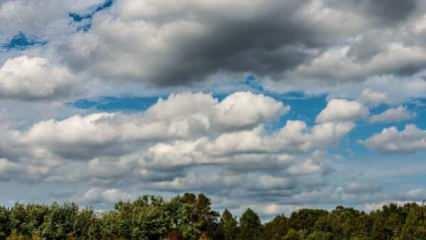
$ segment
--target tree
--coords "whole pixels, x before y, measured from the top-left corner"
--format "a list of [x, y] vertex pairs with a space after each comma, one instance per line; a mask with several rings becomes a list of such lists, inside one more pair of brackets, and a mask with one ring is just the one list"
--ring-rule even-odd
[[293, 213], [292, 213], [289, 219], [289, 224], [293, 229], [302, 230], [304, 234], [308, 235], [310, 233], [314, 230], [315, 223], [316, 223], [318, 219], [324, 216], [328, 216], [328, 212], [324, 210], [308, 209], [302, 209], [298, 211]]
[[210, 200], [205, 195], [201, 194], [196, 195], [189, 193], [185, 193], [182, 197], [178, 197], [172, 200], [172, 205], [175, 201], [175, 206], [177, 206], [177, 211], [176, 216], [178, 216], [174, 222], [178, 223], [178, 229], [182, 234], [185, 239], [194, 239], [198, 240], [203, 234], [210, 237], [215, 235], [216, 230], [218, 225], [217, 220], [219, 214], [211, 209], [211, 204]]
[[24, 235], [17, 233], [17, 231], [15, 230], [13, 230], [10, 235], [5, 239], [8, 240], [27, 240]]
[[286, 235], [289, 229], [288, 223], [288, 219], [283, 215], [281, 215], [276, 217], [271, 221], [265, 224], [264, 229], [264, 239], [271, 240], [281, 240], [282, 236]]
[[330, 233], [318, 231], [315, 231], [311, 233], [307, 238], [307, 240], [331, 240], [333, 239], [333, 235]]
[[237, 221], [227, 209], [225, 209], [223, 213], [220, 221], [220, 225], [221, 229], [223, 232], [223, 236], [224, 240], [233, 240], [237, 239], [238, 233], [238, 223]]
[[288, 233], [281, 239], [284, 240], [302, 240], [303, 238], [303, 237], [302, 233], [299, 232], [294, 229], [290, 228], [292, 229], [289, 229]]
[[402, 230], [400, 239], [403, 240], [424, 239], [426, 239], [426, 233], [424, 230], [424, 223], [422, 217], [422, 213], [421, 208], [416, 205], [412, 207], [411, 207]]
[[249, 209], [248, 209], [242, 214], [240, 221], [240, 230], [239, 239], [244, 240], [258, 240], [262, 239], [262, 225], [259, 217], [253, 210]]
[[6, 237], [10, 235], [10, 223], [9, 212], [6, 208], [2, 207], [0, 207], [0, 239], [5, 239]]
[[148, 239], [156, 240], [168, 238], [177, 240], [181, 239], [190, 240], [210, 239], [219, 240], [357, 240], [413, 240], [426, 239], [426, 227], [423, 212], [424, 208], [414, 203], [401, 206], [393, 204], [385, 206], [381, 209], [368, 213], [340, 206], [330, 212], [322, 210], [304, 209], [293, 213], [290, 218], [280, 215], [263, 225], [258, 215], [249, 208], [242, 214], [239, 224], [230, 211], [224, 210], [218, 222], [218, 214], [212, 210], [210, 199], [201, 193], [197, 195], [188, 193], [166, 201], [159, 197], [149, 196], [144, 196], [133, 201], [120, 202], [116, 204], [114, 209], [98, 215], [90, 209], [81, 209], [75, 204], [59, 204], [55, 203], [50, 205], [24, 204], [16, 204], [10, 208], [0, 207], [0, 240], [39, 240], [43, 239], [56, 240], [104, 240]]

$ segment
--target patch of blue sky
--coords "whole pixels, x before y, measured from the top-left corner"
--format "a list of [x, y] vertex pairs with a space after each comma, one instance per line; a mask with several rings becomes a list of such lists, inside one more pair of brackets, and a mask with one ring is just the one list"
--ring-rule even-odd
[[8, 40], [6, 43], [0, 44], [0, 48], [1, 48], [8, 51], [13, 50], [18, 50], [20, 51], [25, 50], [29, 48], [46, 45], [49, 42], [46, 40], [44, 40], [34, 36], [30, 36], [22, 32], [18, 32], [18, 33]]
[[97, 5], [91, 7], [84, 12], [80, 13], [72, 12], [68, 13], [68, 15], [72, 20], [73, 22], [77, 24], [77, 31], [89, 31], [92, 25], [92, 19], [95, 14], [106, 9], [110, 8], [113, 4], [113, 0], [105, 0], [105, 1]]
[[253, 90], [259, 91], [260, 92], [264, 92], [264, 88], [262, 84], [258, 81], [256, 79], [254, 75], [249, 75], [245, 78], [244, 83], [244, 84]]
[[415, 114], [414, 122], [418, 128], [426, 130], [426, 98], [417, 98], [412, 100], [407, 103], [406, 104], [407, 109]]
[[137, 97], [112, 97], [107, 96], [94, 99], [80, 99], [69, 104], [72, 106], [79, 109], [92, 110], [103, 111], [107, 112], [128, 111], [133, 111], [135, 112], [140, 111], [144, 111], [153, 105], [162, 97], [164, 98], [164, 96], [159, 96]]

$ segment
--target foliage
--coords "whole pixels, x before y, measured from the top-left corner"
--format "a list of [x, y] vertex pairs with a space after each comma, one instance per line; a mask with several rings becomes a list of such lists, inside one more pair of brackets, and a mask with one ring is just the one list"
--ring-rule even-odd
[[425, 208], [414, 203], [401, 206], [393, 204], [385, 206], [381, 209], [368, 213], [340, 206], [331, 211], [308, 209], [302, 209], [294, 212], [288, 217], [280, 215], [263, 224], [258, 214], [248, 208], [241, 216], [239, 220], [233, 216], [229, 210], [224, 210], [220, 215], [212, 209], [211, 202], [205, 195], [188, 193], [168, 200], [153, 196], [144, 196], [133, 201], [118, 202], [111, 211], [96, 213], [90, 209], [81, 209], [75, 204], [66, 203], [61, 205], [56, 203], [49, 205], [25, 204], [16, 204], [10, 208], [0, 207], [0, 240], [128, 240], [158, 240], [162, 239], [205, 240], [407, 240], [426, 239], [426, 231]]
[[259, 217], [253, 210], [249, 209], [248, 209], [242, 214], [240, 221], [240, 230], [239, 239], [242, 240], [257, 240], [262, 239], [262, 225]]

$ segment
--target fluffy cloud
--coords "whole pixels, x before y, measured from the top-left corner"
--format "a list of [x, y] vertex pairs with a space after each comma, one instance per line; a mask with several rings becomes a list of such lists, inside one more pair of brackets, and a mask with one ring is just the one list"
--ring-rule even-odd
[[386, 93], [375, 91], [367, 88], [363, 90], [360, 96], [360, 101], [368, 105], [372, 105], [373, 106], [389, 102], [389, 98], [386, 94]]
[[407, 125], [404, 130], [400, 131], [395, 127], [385, 128], [382, 132], [372, 136], [363, 142], [365, 146], [372, 149], [383, 152], [390, 153], [395, 153], [414, 152], [426, 149], [426, 132], [418, 128], [414, 125]]
[[[291, 74], [292, 77], [311, 79], [333, 79], [336, 81], [354, 81], [365, 80], [372, 76], [377, 76], [389, 74], [404, 75], [410, 75], [423, 69], [426, 62], [426, 49], [419, 46], [406, 45], [399, 43], [392, 43], [377, 54], [365, 61], [360, 61], [348, 56], [350, 48], [347, 47], [335, 48], [326, 51], [309, 63], [298, 66]], [[339, 68], [339, 72], [334, 70]]]
[[47, 147], [60, 155], [71, 157], [82, 157], [86, 155], [119, 153], [127, 150], [128, 144], [177, 139], [187, 139], [210, 134], [219, 134], [225, 131], [233, 131], [251, 128], [268, 121], [272, 121], [288, 111], [288, 107], [268, 97], [247, 92], [239, 92], [231, 95], [220, 102], [208, 94], [197, 94], [185, 93], [171, 96], [166, 100], [161, 100], [143, 114], [130, 115], [99, 113], [83, 116], [76, 115], [60, 121], [50, 120], [40, 122], [31, 127], [22, 137], [23, 141]]
[[[237, 200], [261, 194], [270, 201], [285, 196], [288, 202], [294, 201], [294, 196], [321, 186], [324, 182], [324, 176], [330, 173], [331, 169], [328, 162], [326, 151], [329, 146], [336, 143], [354, 128], [355, 117], [343, 117], [339, 114], [311, 126], [302, 121], [289, 121], [276, 131], [270, 132], [266, 127], [267, 123], [274, 122], [289, 110], [288, 106], [272, 98], [247, 92], [236, 92], [219, 101], [209, 94], [201, 93], [183, 93], [170, 95], [167, 99], [162, 99], [142, 113], [97, 113], [85, 115], [76, 115], [60, 120], [53, 119], [39, 122], [25, 130], [10, 130], [16, 149], [13, 153], [5, 147], [4, 152], [12, 157], [4, 165], [4, 172], [10, 174], [12, 166], [21, 177], [13, 180], [18, 181], [35, 180], [41, 182], [71, 183], [84, 182], [93, 188], [78, 196], [84, 203], [95, 204], [127, 198], [126, 188], [138, 189], [143, 185], [145, 191], [161, 191], [165, 192], [188, 191], [204, 191], [216, 197], [223, 197], [227, 189], [239, 187], [234, 196]], [[330, 104], [324, 111], [329, 113]]]
[[396, 108], [391, 108], [381, 113], [376, 115], [370, 116], [369, 121], [374, 123], [381, 122], [395, 122], [408, 120], [414, 117], [414, 114], [410, 112], [404, 107], [401, 106]]
[[317, 123], [331, 122], [335, 122], [354, 121], [358, 119], [362, 118], [368, 115], [368, 109], [361, 104], [355, 101], [351, 101], [343, 99], [333, 99], [328, 102], [327, 106], [318, 116], [316, 120]]
[[66, 68], [49, 63], [47, 59], [36, 57], [21, 56], [9, 59], [0, 67], [0, 97], [21, 100], [47, 99], [61, 96], [68, 95], [72, 89], [74, 79], [71, 73]]

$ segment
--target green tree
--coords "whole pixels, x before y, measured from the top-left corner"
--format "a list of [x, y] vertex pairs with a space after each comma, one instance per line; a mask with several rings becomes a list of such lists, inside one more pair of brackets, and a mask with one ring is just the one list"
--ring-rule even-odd
[[288, 233], [281, 239], [283, 240], [303, 240], [303, 234], [298, 231], [295, 231], [297, 230], [290, 228], [292, 229], [289, 229]]
[[331, 233], [318, 231], [315, 231], [311, 233], [307, 238], [307, 240], [331, 240], [333, 239], [333, 235]]
[[426, 239], [426, 233], [424, 229], [425, 225], [424, 220], [422, 215], [423, 215], [422, 209], [416, 205], [413, 205], [410, 209], [404, 225], [402, 229], [400, 240], [409, 240]]
[[244, 240], [258, 240], [262, 239], [262, 233], [263, 231], [261, 222], [259, 217], [253, 210], [249, 209], [247, 209], [242, 215], [240, 221], [240, 230], [239, 239]]
[[0, 239], [5, 239], [6, 237], [10, 235], [11, 229], [10, 223], [9, 212], [5, 207], [0, 207]]
[[320, 217], [327, 216], [328, 212], [323, 210], [309, 209], [302, 209], [293, 213], [292, 213], [289, 219], [289, 225], [294, 229], [303, 231], [303, 233], [307, 235], [313, 231], [314, 231], [314, 228], [315, 224]]
[[284, 215], [281, 215], [276, 217], [271, 221], [265, 224], [264, 229], [264, 239], [271, 240], [281, 240], [282, 236], [286, 235], [289, 229], [288, 220]]
[[238, 223], [237, 221], [230, 212], [226, 209], [225, 209], [221, 217], [220, 224], [221, 228], [223, 232], [223, 236], [224, 240], [233, 240], [237, 239], [238, 233]]

